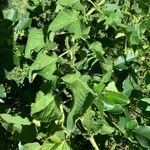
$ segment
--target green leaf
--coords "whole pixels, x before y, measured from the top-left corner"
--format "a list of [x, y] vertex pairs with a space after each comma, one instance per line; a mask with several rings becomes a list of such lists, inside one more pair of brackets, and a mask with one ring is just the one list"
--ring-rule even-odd
[[18, 11], [17, 10], [12, 8], [12, 9], [5, 10], [4, 13], [4, 18], [10, 20], [14, 22], [17, 21], [18, 17]]
[[126, 94], [124, 95], [130, 96], [133, 90], [140, 90], [138, 91], [142, 90], [140, 88], [136, 83], [133, 78], [129, 75], [124, 81], [123, 84], [123, 94]]
[[72, 24], [76, 22], [77, 20], [78, 22], [78, 15], [77, 11], [74, 10], [64, 9], [63, 10], [59, 12], [52, 22], [49, 26], [49, 29], [47, 30], [55, 32], [67, 27]]
[[[114, 68], [113, 64], [113, 60], [111, 59], [105, 58], [103, 64], [102, 62], [101, 66], [104, 72], [108, 72], [108, 74], [107, 73], [106, 78], [111, 76], [108, 76], [111, 75], [113, 70], [113, 66]], [[105, 81], [102, 83], [107, 83]]]
[[150, 145], [148, 140], [142, 136], [140, 135], [136, 135], [136, 138], [140, 144], [142, 146], [146, 148], [150, 149]]
[[53, 135], [51, 135], [49, 139], [46, 141], [44, 141], [44, 143], [41, 148], [41, 150], [71, 150], [71, 149], [66, 141], [64, 132], [63, 131], [59, 131], [57, 132]]
[[136, 128], [138, 124], [136, 120], [131, 120], [127, 122], [126, 123], [126, 127], [128, 130], [132, 130]]
[[82, 32], [84, 32], [83, 29], [84, 28], [81, 21], [79, 20], [73, 23], [69, 26], [68, 25], [67, 31], [71, 32], [69, 33], [74, 33], [75, 35], [75, 36], [79, 37], [83, 36], [84, 33]]
[[80, 0], [58, 0], [57, 3], [64, 6], [70, 6], [76, 3], [80, 2]]
[[135, 128], [134, 132], [139, 135], [144, 137], [149, 140], [150, 140], [150, 126], [139, 126]]
[[139, 142], [143, 147], [150, 148], [150, 143], [149, 145], [150, 141], [150, 126], [139, 126], [135, 128], [134, 132], [136, 133], [136, 137]]
[[95, 84], [94, 86], [94, 90], [98, 95], [102, 95], [101, 94], [105, 86], [105, 84], [101, 83], [97, 84]]
[[144, 110], [146, 111], [150, 111], [150, 98], [142, 98], [141, 101], [144, 102], [144, 107], [145, 105]]
[[23, 2], [19, 0], [10, 0], [9, 2], [10, 6], [11, 6], [17, 10], [18, 12], [19, 18], [22, 18], [28, 16], [29, 14], [27, 10], [28, 6], [29, 6], [28, 1], [29, 0], [23, 0]]
[[57, 4], [67, 7], [72, 7], [74, 9], [78, 10], [82, 10], [84, 6], [80, 3], [80, 0], [58, 0], [57, 3]]
[[7, 123], [12, 124], [14, 124], [14, 128], [16, 126], [17, 127], [18, 126], [19, 127], [20, 125], [20, 128], [17, 129], [20, 129], [21, 128], [21, 125], [29, 125], [32, 123], [27, 119], [29, 118], [23, 118], [19, 116], [16, 116], [14, 117], [8, 114], [0, 114], [0, 116], [2, 123], [6, 123], [7, 125]]
[[119, 56], [114, 62], [114, 66], [118, 67], [120, 69], [125, 69], [126, 68], [125, 64], [125, 60], [124, 56]]
[[6, 94], [4, 86], [1, 84], [0, 85], [0, 98], [5, 98], [6, 96]]
[[103, 135], [108, 134], [110, 134], [114, 132], [114, 128], [113, 128], [110, 126], [109, 125], [103, 117], [104, 116], [99, 116], [99, 118], [96, 118], [95, 112], [89, 109], [88, 109], [84, 115], [82, 121], [83, 119], [82, 123], [85, 128], [86, 128], [90, 135], [92, 134], [95, 135], [99, 133]]
[[72, 84], [78, 80], [81, 76], [82, 75], [78, 72], [74, 74], [68, 74], [62, 78], [63, 80], [64, 81], [69, 84]]
[[126, 96], [119, 92], [110, 91], [109, 90], [106, 94], [107, 99], [110, 103], [119, 104], [123, 106], [129, 104], [130, 102], [130, 101], [127, 96]]
[[19, 150], [40, 150], [41, 147], [39, 143], [35, 142], [33, 143], [28, 143], [22, 146], [21, 144], [21, 148], [20, 146]]
[[101, 116], [104, 117], [104, 105], [102, 101], [97, 97], [94, 99], [94, 103], [96, 107], [97, 107], [99, 111]]
[[52, 80], [53, 78], [53, 74], [56, 69], [56, 63], [58, 59], [59, 58], [55, 55], [49, 56], [47, 54], [39, 53], [36, 58], [36, 59], [32, 65], [31, 64], [30, 70], [30, 74], [29, 72], [30, 77], [30, 81], [32, 81], [34, 78], [36, 74], [38, 74], [42, 76], [48, 80]]
[[106, 111], [110, 111], [119, 113], [120, 112], [121, 114], [122, 110], [122, 106], [129, 104], [130, 101], [127, 96], [126, 96], [119, 92], [109, 91], [108, 92], [107, 90], [106, 95], [99, 97], [101, 99], [104, 104], [105, 109]]
[[106, 19], [105, 23], [108, 27], [109, 25], [115, 28], [116, 29], [117, 29], [116, 26], [123, 26], [122, 23], [123, 15], [119, 8], [120, 7], [115, 4], [109, 4], [105, 5], [105, 7], [104, 12], [106, 16], [105, 17], [105, 21]]
[[146, 111], [150, 111], [150, 106], [147, 106]]
[[109, 73], [104, 74], [101, 80], [102, 83], [107, 83], [110, 79], [112, 75], [112, 71], [107, 72]]
[[25, 56], [26, 58], [30, 58], [33, 51], [38, 52], [45, 46], [44, 37], [43, 31], [40, 29], [32, 28], [29, 33], [28, 38], [27, 44], [25, 50]]
[[44, 122], [49, 122], [59, 118], [61, 115], [60, 111], [56, 104], [54, 96], [53, 97], [51, 93], [46, 94], [46, 95], [41, 91], [39, 92], [38, 92], [36, 97], [35, 104], [34, 102], [31, 106], [31, 115], [37, 120]]
[[[114, 105], [116, 106], [111, 105], [113, 106], [112, 109], [108, 110], [108, 112], [115, 114], [122, 114], [124, 111], [123, 107], [119, 104]], [[106, 110], [107, 110], [107, 109], [106, 108]]]
[[7, 130], [11, 132], [12, 132], [13, 136], [17, 139], [23, 142], [30, 142], [35, 138], [36, 134], [36, 129], [34, 125], [30, 122], [28, 118], [23, 118], [19, 116], [12, 116], [8, 114], [0, 114], [0, 122], [1, 122], [3, 127]]
[[111, 81], [105, 88], [105, 90], [110, 91], [118, 92], [117, 88], [114, 81]]
[[130, 39], [130, 43], [133, 45], [137, 45], [141, 44], [142, 36], [142, 35], [145, 31], [145, 30], [142, 25], [143, 24], [137, 23], [139, 24], [135, 24], [132, 28], [131, 26], [131, 29], [130, 29], [132, 33], [131, 34]]
[[101, 61], [103, 60], [103, 56], [105, 53], [102, 47], [102, 44], [100, 42], [96, 41], [97, 42], [92, 43], [89, 47], [95, 54], [97, 58]]
[[[90, 89], [87, 83], [89, 79], [89, 76], [85, 75], [83, 76], [79, 76], [79, 74], [71, 74], [62, 78], [63, 80], [69, 84], [73, 93], [74, 103], [72, 108], [69, 114], [68, 113], [67, 124], [67, 128], [71, 131], [72, 131], [75, 125], [75, 121], [80, 117], [81, 117], [91, 104], [93, 101], [93, 95], [92, 97], [93, 92], [92, 89]], [[71, 81], [73, 78], [73, 82]]]
[[144, 98], [140, 100], [144, 102], [145, 102], [149, 104], [150, 104], [150, 98]]
[[27, 17], [27, 18], [20, 19], [16, 27], [15, 28], [15, 32], [21, 31], [22, 30], [30, 26], [32, 21], [32, 19]]

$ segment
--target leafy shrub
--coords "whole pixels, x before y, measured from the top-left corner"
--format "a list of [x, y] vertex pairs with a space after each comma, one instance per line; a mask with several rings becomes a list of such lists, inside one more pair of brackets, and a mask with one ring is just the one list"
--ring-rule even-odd
[[132, 1], [126, 0], [43, 0], [9, 0], [9, 6], [1, 1], [0, 36], [0, 119], [1, 143], [0, 147], [3, 149], [36, 150], [81, 150], [88, 149], [103, 150], [107, 149], [112, 150], [121, 150], [132, 149], [139, 150], [150, 149], [150, 70], [150, 25], [150, 2], [147, 0], [136, 0]]

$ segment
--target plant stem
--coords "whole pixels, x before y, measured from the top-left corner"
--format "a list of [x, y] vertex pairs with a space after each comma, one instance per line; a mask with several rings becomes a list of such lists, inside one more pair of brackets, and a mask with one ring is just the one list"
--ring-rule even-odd
[[70, 52], [68, 51], [65, 52], [58, 56], [58, 58], [60, 58], [67, 54], [68, 53]]
[[92, 145], [95, 150], [99, 150], [99, 148], [95, 141], [94, 136], [91, 136], [89, 139]]

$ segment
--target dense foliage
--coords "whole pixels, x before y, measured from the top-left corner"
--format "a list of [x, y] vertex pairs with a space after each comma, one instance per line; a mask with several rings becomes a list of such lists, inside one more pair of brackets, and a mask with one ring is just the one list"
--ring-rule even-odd
[[150, 0], [10, 0], [8, 6], [6, 0], [1, 0], [0, 9], [0, 87], [0, 149], [11, 150], [93, 150], [91, 149], [100, 150], [141, 150], [150, 149], [150, 8]]

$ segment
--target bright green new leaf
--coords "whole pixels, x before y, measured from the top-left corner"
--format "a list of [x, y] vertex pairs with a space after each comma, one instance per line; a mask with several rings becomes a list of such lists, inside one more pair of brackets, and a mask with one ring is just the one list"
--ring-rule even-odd
[[67, 74], [67, 75], [63, 77], [63, 81], [64, 81], [69, 84], [72, 84], [81, 77], [81, 74], [78, 72], [74, 74]]
[[107, 83], [110, 79], [112, 75], [112, 71], [107, 72], [109, 73], [104, 74], [101, 80], [102, 83]]
[[138, 124], [136, 120], [131, 120], [126, 122], [126, 127], [128, 130], [132, 130], [136, 128]]

